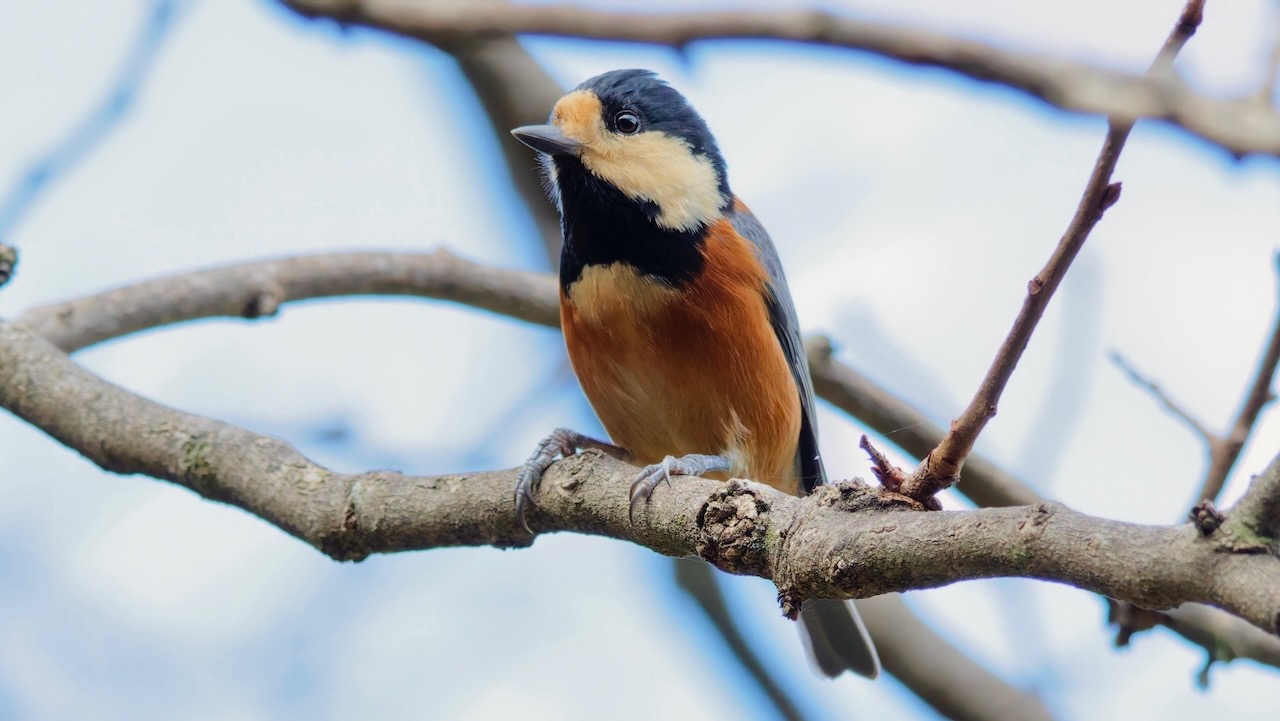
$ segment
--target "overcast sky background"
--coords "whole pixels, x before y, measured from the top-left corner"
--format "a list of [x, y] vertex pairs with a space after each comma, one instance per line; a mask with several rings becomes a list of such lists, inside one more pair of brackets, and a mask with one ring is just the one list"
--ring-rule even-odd
[[[674, 583], [666, 560], [622, 543], [566, 535], [541, 538], [527, 551], [441, 550], [339, 565], [255, 518], [147, 478], [109, 476], [8, 415], [0, 418], [0, 719], [525, 718], [771, 717], [769, 710]], [[0, 214], [0, 232], [22, 253], [18, 276], [0, 292], [0, 315], [162, 274], [257, 258], [338, 249], [430, 250], [439, 247], [500, 267], [542, 269], [546, 264], [478, 107], [450, 57], [413, 43], [301, 20], [264, 0], [185, 2], [121, 124], [20, 213]], [[537, 38], [527, 45], [565, 87], [611, 67], [652, 67], [688, 95], [718, 136], [734, 187], [771, 231], [785, 262], [804, 329], [832, 336], [842, 357], [946, 423], [974, 390], [1033, 276], [1066, 226], [1105, 133], [1102, 121], [1058, 114], [1007, 91], [846, 52], [744, 42], [694, 45], [685, 57], [654, 47]], [[1180, 519], [1203, 471], [1203, 448], [1105, 361], [1116, 348], [1217, 429], [1233, 414], [1277, 301], [1273, 256], [1280, 226], [1280, 162], [1231, 158], [1157, 125], [1137, 127], [1117, 170], [1124, 196], [1096, 229], [1018, 370], [980, 449], [1043, 492], [1090, 514], [1160, 524]], [[292, 305], [271, 321], [198, 323], [107, 344], [77, 356], [94, 373], [160, 402], [287, 438], [312, 457], [343, 471], [387, 466], [416, 474], [515, 466], [553, 426], [599, 429], [564, 367], [557, 333], [426, 300], [344, 300]], [[1164, 631], [1141, 635], [1130, 649], [1113, 650], [1097, 597], [1052, 584], [1000, 580], [910, 594], [907, 601], [946, 637], [1013, 684], [1039, 692], [1062, 717], [1259, 718], [1274, 712], [1280, 676], [1244, 661], [1214, 669], [1210, 691], [1194, 688], [1203, 653]], [[146, 20], [148, 3], [0, 0], [0, 210], [12, 185], [105, 97]], [[1044, 2], [827, 2], [862, 17], [909, 21], [990, 41], [1141, 71], [1169, 31], [1182, 0]], [[765, 581], [727, 578], [732, 603], [773, 670], [815, 718], [930, 718], [932, 713], [894, 681], [815, 680]], [[1205, 24], [1178, 61], [1192, 83], [1217, 95], [1254, 91], [1280, 14], [1277, 2], [1209, 2]], [[867, 472], [855, 423], [825, 407], [820, 422], [829, 471], [838, 478]], [[1268, 413], [1223, 496], [1232, 501], [1280, 444], [1280, 423]]]

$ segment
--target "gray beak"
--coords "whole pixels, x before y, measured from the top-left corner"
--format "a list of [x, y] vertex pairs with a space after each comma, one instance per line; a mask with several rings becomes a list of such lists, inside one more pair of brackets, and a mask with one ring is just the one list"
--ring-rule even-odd
[[563, 133], [559, 128], [553, 125], [531, 125], [516, 128], [510, 131], [515, 138], [531, 148], [547, 155], [577, 155], [582, 146], [580, 142], [567, 137]]

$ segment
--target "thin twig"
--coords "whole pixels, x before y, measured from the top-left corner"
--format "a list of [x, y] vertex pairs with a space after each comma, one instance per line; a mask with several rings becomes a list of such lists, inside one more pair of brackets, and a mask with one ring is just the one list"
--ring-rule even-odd
[[[1238, 410], [1225, 434], [1220, 435], [1210, 430], [1174, 401], [1155, 383], [1141, 374], [1114, 351], [1110, 355], [1112, 362], [1124, 372], [1134, 384], [1147, 391], [1173, 415], [1188, 425], [1204, 442], [1208, 456], [1208, 465], [1196, 496], [1191, 504], [1193, 508], [1212, 503], [1217, 499], [1253, 431], [1266, 405], [1275, 399], [1272, 388], [1280, 359], [1280, 301], [1278, 301], [1263, 353], [1246, 388]], [[1277, 284], [1280, 289], [1280, 253], [1274, 258], [1277, 270]]]
[[866, 52], [913, 65], [946, 69], [978, 81], [996, 83], [1021, 92], [1056, 108], [1132, 121], [1142, 118], [1168, 123], [1239, 156], [1253, 154], [1280, 155], [1280, 113], [1252, 97], [1221, 100], [1197, 94], [1171, 73], [1157, 77], [1113, 71], [1050, 56], [991, 47], [974, 41], [898, 24], [868, 22], [817, 10], [717, 11], [666, 13], [601, 10], [565, 5], [520, 5], [494, 7], [464, 2], [421, 3], [402, 0], [281, 0], [300, 14], [377, 28], [438, 44], [445, 38], [485, 38], [521, 34], [643, 42], [681, 48], [695, 41], [722, 39], [761, 39], [831, 46]]
[[[1209, 467], [1197, 498], [1193, 503], [1212, 502], [1216, 500], [1250, 436], [1265, 406], [1274, 399], [1272, 388], [1280, 357], [1280, 302], [1278, 302], [1265, 349], [1247, 389], [1244, 398], [1226, 436], [1212, 438], [1209, 444], [1210, 460]], [[1280, 282], [1280, 254], [1276, 254], [1276, 261], [1279, 286]]]
[[[1031, 280], [1021, 309], [972, 401], [955, 421], [942, 441], [901, 485], [903, 494], [921, 501], [956, 483], [963, 464], [985, 426], [997, 411], [999, 399], [1052, 297], [1090, 233], [1107, 209], [1119, 199], [1120, 184], [1111, 182], [1113, 171], [1132, 127], [1132, 121], [1113, 119], [1073, 220], [1043, 269]], [[1196, 30], [1202, 20], [1204, 0], [1189, 0], [1148, 71], [1150, 77], [1168, 73], [1177, 54]]]
[[1171, 397], [1159, 384], [1143, 375], [1117, 351], [1108, 352], [1108, 358], [1118, 369], [1122, 371], [1131, 382], [1148, 393], [1170, 414], [1181, 421], [1193, 431], [1199, 438], [1209, 444], [1214, 443], [1215, 435], [1203, 424]]

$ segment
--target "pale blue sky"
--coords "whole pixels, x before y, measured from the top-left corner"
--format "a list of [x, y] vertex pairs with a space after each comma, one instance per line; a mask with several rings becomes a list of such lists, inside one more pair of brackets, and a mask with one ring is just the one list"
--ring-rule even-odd
[[[770, 713], [672, 582], [666, 561], [623, 543], [569, 536], [540, 538], [531, 550], [435, 550], [341, 566], [248, 515], [145, 478], [109, 476], [7, 415], [0, 422], [0, 719], [524, 718], [707, 718], [730, 707], [762, 720]], [[448, 57], [416, 44], [299, 20], [266, 0], [198, 0], [181, 13], [122, 124], [19, 218], [5, 238], [23, 253], [18, 277], [0, 292], [0, 316], [139, 279], [239, 260], [334, 249], [437, 249], [504, 267], [541, 268], [544, 262], [477, 107]], [[831, 334], [844, 358], [946, 422], [972, 392], [1015, 312], [1025, 286], [1066, 226], [1103, 136], [1102, 121], [1059, 115], [1010, 92], [850, 53], [746, 42], [695, 45], [685, 60], [659, 47], [533, 39], [528, 46], [566, 87], [610, 67], [651, 66], [689, 96], [720, 139], [734, 187], [769, 228], [783, 255], [805, 329]], [[1019, 368], [981, 449], [1051, 495], [1089, 513], [1156, 524], [1178, 520], [1202, 471], [1203, 449], [1105, 361], [1118, 348], [1216, 428], [1232, 414], [1277, 301], [1272, 261], [1280, 225], [1280, 162], [1238, 162], [1162, 127], [1139, 125], [1118, 168], [1125, 194], [1098, 227]], [[516, 465], [551, 427], [596, 428], [575, 384], [558, 373], [563, 352], [557, 334], [468, 310], [412, 300], [341, 300], [292, 306], [268, 322], [205, 322], [108, 344], [77, 356], [96, 373], [155, 400], [284, 437], [338, 469], [389, 467], [423, 473]], [[908, 601], [942, 633], [1012, 683], [1038, 691], [1062, 717], [1262, 718], [1280, 689], [1278, 674], [1243, 662], [1215, 669], [1208, 693], [1193, 688], [1202, 653], [1164, 632], [1144, 635], [1128, 650], [1112, 650], [1097, 597], [1050, 584], [1002, 580], [910, 594]], [[102, 99], [139, 31], [145, 3], [0, 0], [0, 96], [6, 99], [0, 143], [0, 194]], [[1141, 70], [1181, 8], [1180, 0], [1043, 2], [827, 2], [870, 17], [918, 22], [984, 39]], [[817, 718], [930, 718], [896, 682], [817, 681], [764, 581], [729, 579], [732, 601], [773, 669]], [[1255, 88], [1278, 9], [1273, 2], [1209, 2], [1206, 22], [1179, 61], [1192, 82], [1216, 94]], [[856, 425], [824, 408], [823, 447], [833, 476], [865, 474]], [[1233, 499], [1280, 444], [1280, 423], [1268, 414], [1224, 495]]]

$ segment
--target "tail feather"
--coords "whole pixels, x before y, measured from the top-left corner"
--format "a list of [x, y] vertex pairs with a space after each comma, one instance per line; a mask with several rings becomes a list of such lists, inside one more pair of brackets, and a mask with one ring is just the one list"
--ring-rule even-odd
[[861, 676], [871, 679], [878, 677], [880, 669], [879, 658], [869, 634], [852, 601], [815, 599], [806, 601], [802, 607], [799, 626], [808, 657], [813, 665], [826, 676], [836, 678], [848, 669]]

